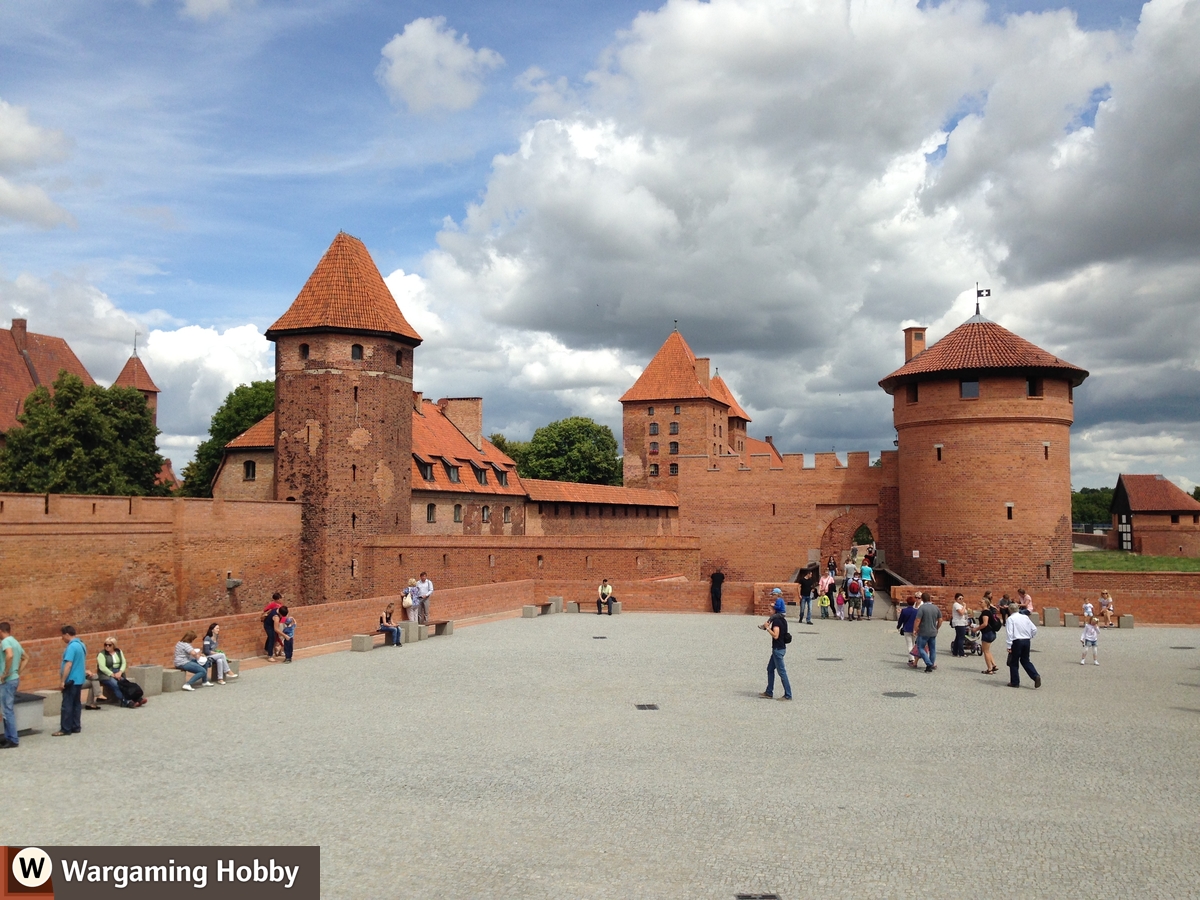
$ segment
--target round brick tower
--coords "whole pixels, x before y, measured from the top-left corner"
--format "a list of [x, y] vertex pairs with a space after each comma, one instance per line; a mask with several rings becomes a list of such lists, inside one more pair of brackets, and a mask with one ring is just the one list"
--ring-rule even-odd
[[406, 321], [362, 242], [340, 232], [287, 312], [267, 330], [266, 336], [276, 343], [276, 420], [275, 453], [276, 498], [302, 502], [301, 585], [305, 604], [360, 597], [367, 546], [372, 536], [410, 531], [413, 377], [413, 354], [422, 339]]
[[1071, 528], [1070, 427], [1073, 421], [1073, 391], [1089, 373], [1050, 354], [978, 314], [926, 349], [924, 328], [905, 328], [905, 365], [879, 383], [893, 398], [893, 421], [898, 434], [900, 557], [888, 565], [916, 584], [1001, 587], [1013, 594], [1022, 585], [1036, 598], [1039, 589], [1070, 589], [1073, 575]]

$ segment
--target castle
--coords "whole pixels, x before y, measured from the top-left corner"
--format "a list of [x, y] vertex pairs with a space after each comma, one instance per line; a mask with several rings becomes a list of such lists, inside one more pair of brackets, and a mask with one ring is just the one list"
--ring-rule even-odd
[[[489, 537], [491, 546], [521, 548], [534, 536], [603, 536], [618, 542], [670, 537], [695, 540], [699, 562], [680, 574], [696, 579], [718, 570], [734, 581], [786, 581], [802, 566], [843, 552], [860, 526], [868, 526], [882, 553], [884, 566], [906, 580], [927, 585], [1022, 584], [1058, 591], [1072, 587], [1069, 433], [1073, 418], [1073, 393], [1088, 374], [977, 314], [928, 348], [923, 327], [904, 329], [905, 364], [879, 382], [892, 399], [897, 443], [871, 466], [869, 453], [785, 454], [748, 434], [749, 417], [724, 381], [673, 331], [623, 398], [624, 488], [521, 480], [513, 461], [483, 437], [481, 398], [426, 400], [413, 391], [413, 371], [421, 338], [402, 315], [362, 242], [341, 232], [290, 307], [266, 332], [276, 346], [276, 411], [230, 443], [213, 491], [216, 497], [292, 501], [302, 506], [301, 587], [306, 603], [351, 599], [396, 587], [405, 575], [380, 548], [399, 549], [419, 536]], [[430, 573], [453, 586], [479, 576], [451, 571], [447, 555], [447, 571]], [[545, 558], [523, 562], [535, 578]], [[636, 578], [638, 571], [609, 571], [609, 577]]]

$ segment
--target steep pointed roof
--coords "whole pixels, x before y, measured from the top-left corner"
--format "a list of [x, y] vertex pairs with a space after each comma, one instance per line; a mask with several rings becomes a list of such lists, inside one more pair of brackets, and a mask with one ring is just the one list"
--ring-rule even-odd
[[971, 318], [878, 383], [888, 394], [901, 384], [924, 380], [928, 377], [959, 372], [977, 372], [1006, 370], [1031, 371], [1064, 378], [1077, 386], [1088, 376], [1088, 372], [1059, 358], [980, 315]]
[[710, 396], [729, 406], [728, 417], [740, 418], [748, 422], [752, 420], [740, 405], [725, 382], [718, 374], [713, 376], [710, 381]]
[[115, 381], [113, 386], [131, 387], [144, 392], [160, 393], [141, 360], [135, 355], [129, 358]]
[[339, 232], [291, 306], [265, 333], [271, 340], [280, 334], [325, 331], [376, 334], [419, 343], [422, 339], [403, 316], [363, 243], [345, 232]]
[[695, 370], [696, 356], [678, 331], [673, 331], [648, 364], [633, 386], [620, 398], [620, 402], [704, 398], [710, 397], [710, 391], [700, 384]]

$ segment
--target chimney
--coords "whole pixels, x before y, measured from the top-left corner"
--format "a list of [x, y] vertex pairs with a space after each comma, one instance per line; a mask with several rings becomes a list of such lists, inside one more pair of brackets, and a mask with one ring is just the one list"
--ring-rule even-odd
[[413, 393], [413, 406], [414, 410], [420, 413], [423, 400], [423, 392], [415, 391]]
[[463, 433], [476, 449], [482, 449], [482, 427], [482, 398], [442, 398], [436, 402], [443, 414]]
[[695, 358], [695, 371], [697, 379], [703, 388], [708, 389], [710, 380], [710, 358]]
[[773, 446], [773, 437], [769, 435], [768, 434], [765, 438], [765, 442], [768, 444]]
[[925, 339], [926, 327], [910, 327], [904, 329], [905, 342], [904, 346], [906, 363], [925, 350]]
[[23, 352], [27, 350], [27, 320], [23, 318], [13, 318], [11, 326], [11, 334], [18, 351]]

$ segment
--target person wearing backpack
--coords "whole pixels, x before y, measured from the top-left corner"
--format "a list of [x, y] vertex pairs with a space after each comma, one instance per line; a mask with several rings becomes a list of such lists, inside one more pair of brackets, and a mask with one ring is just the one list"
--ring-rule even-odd
[[759, 696], [766, 699], [773, 699], [775, 673], [778, 671], [784, 692], [783, 700], [792, 701], [792, 693], [784, 662], [787, 644], [791, 642], [785, 612], [785, 603], [781, 589], [776, 588], [772, 590], [773, 604], [773, 614], [759, 628], [768, 632], [772, 639], [772, 652], [767, 668], [767, 688]]
[[856, 575], [848, 580], [846, 588], [848, 611], [847, 617], [849, 621], [854, 621], [861, 620], [862, 616], [863, 586], [863, 581]]

